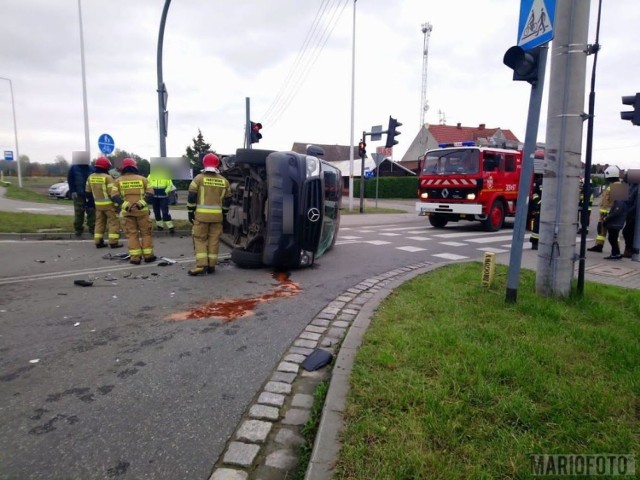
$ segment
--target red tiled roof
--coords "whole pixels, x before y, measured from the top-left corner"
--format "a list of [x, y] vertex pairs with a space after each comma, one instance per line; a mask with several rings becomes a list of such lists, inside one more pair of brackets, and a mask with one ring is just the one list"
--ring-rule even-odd
[[510, 130], [497, 128], [455, 126], [443, 125], [429, 125], [428, 130], [438, 143], [444, 143], [468, 141], [474, 141], [480, 138], [487, 138], [492, 136], [499, 130], [503, 133], [506, 140], [510, 141], [519, 142], [516, 136]]

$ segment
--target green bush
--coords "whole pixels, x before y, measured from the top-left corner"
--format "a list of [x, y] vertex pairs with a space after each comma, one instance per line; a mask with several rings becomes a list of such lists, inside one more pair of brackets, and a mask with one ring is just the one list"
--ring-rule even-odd
[[[418, 176], [413, 176], [409, 177], [385, 177], [365, 179], [365, 198], [376, 198], [376, 180], [378, 183], [378, 193], [377, 198], [415, 199], [417, 197], [418, 181]], [[354, 190], [359, 196], [360, 188], [360, 179], [354, 179]]]

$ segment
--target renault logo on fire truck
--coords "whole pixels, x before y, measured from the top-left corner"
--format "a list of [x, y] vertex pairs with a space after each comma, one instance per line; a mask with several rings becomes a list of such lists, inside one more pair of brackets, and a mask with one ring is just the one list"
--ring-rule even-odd
[[308, 210], [307, 215], [308, 220], [313, 223], [317, 222], [320, 218], [320, 212], [318, 208], [313, 207]]
[[449, 196], [449, 192], [447, 188], [444, 188], [441, 193], [443, 198], [447, 198]]

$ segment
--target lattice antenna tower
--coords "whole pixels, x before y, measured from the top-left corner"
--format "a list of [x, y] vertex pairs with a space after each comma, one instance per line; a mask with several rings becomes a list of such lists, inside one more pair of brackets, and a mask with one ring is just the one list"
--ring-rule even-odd
[[428, 54], [428, 50], [430, 35], [433, 27], [429, 22], [421, 24], [421, 30], [423, 34], [423, 57], [422, 80], [421, 101], [420, 105], [421, 111], [420, 123], [421, 127], [425, 125], [425, 115], [429, 108], [426, 96], [427, 92], [427, 76]]
[[439, 124], [442, 125], [446, 125], [446, 116], [444, 111], [440, 110], [438, 110], [439, 118]]

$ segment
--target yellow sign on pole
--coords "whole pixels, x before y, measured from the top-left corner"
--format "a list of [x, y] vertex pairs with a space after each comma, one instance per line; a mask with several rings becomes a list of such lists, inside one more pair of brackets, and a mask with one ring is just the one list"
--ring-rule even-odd
[[484, 287], [490, 287], [493, 281], [495, 272], [496, 258], [496, 254], [492, 252], [485, 252], [483, 258], [483, 264], [481, 284]]

